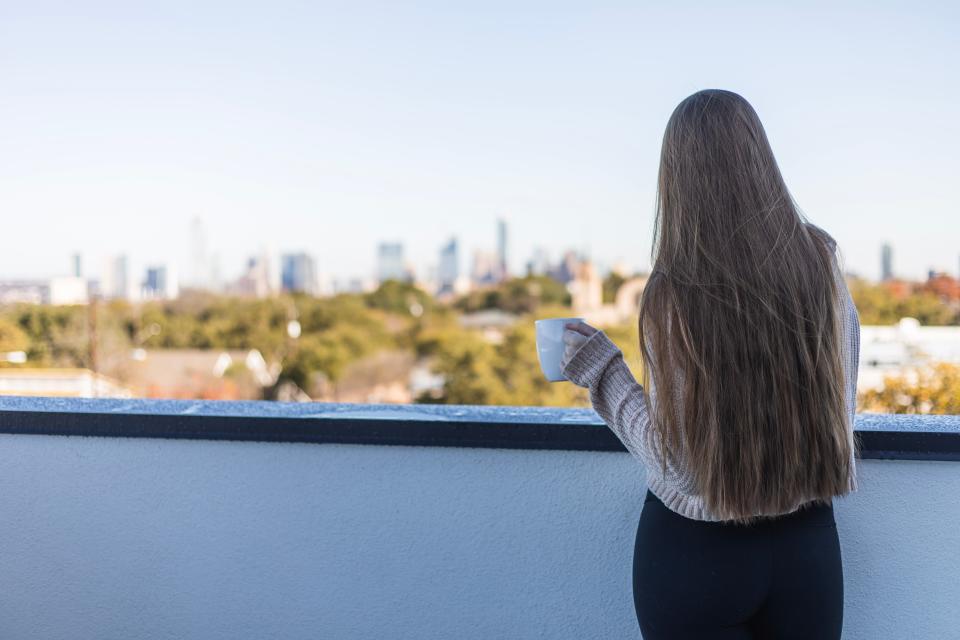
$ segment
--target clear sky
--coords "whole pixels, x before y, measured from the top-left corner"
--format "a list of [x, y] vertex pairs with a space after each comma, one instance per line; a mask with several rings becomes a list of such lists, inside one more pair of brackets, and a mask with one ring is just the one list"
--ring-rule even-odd
[[656, 167], [663, 128], [675, 104], [695, 90], [714, 87], [735, 90], [752, 102], [763, 120], [787, 182], [805, 214], [837, 237], [851, 270], [877, 278], [881, 242], [893, 243], [895, 272], [921, 278], [929, 267], [957, 273], [960, 248], [960, 2], [804, 2], [787, 9], [779, 2], [405, 2], [186, 1], [140, 2], [0, 0], [0, 209], [3, 221], [0, 278], [66, 274], [71, 252], [82, 251], [89, 266], [105, 253], [126, 252], [143, 261], [171, 261], [186, 268], [190, 219], [201, 216], [227, 276], [263, 244], [316, 254], [322, 271], [340, 276], [372, 274], [378, 240], [402, 240], [417, 268], [436, 261], [440, 244], [455, 234], [466, 251], [495, 247], [495, 219], [503, 215], [510, 224], [511, 266], [518, 271], [536, 244], [556, 255], [567, 246], [586, 251], [604, 265], [620, 259], [639, 269], [649, 265]]

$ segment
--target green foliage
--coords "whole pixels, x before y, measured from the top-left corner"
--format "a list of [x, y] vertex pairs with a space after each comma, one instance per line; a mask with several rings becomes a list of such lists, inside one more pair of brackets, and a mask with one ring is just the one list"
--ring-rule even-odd
[[255, 300], [236, 298], [206, 296], [168, 302], [145, 303], [137, 309], [130, 309], [131, 339], [139, 335], [143, 328], [155, 324], [161, 328], [158, 336], [146, 338], [146, 345], [157, 348], [234, 349], [258, 349], [266, 353], [276, 351], [284, 341], [288, 316], [286, 300]]
[[0, 353], [15, 351], [26, 351], [30, 345], [30, 341], [27, 333], [20, 328], [17, 324], [7, 319], [0, 318]]
[[372, 308], [403, 315], [420, 315], [433, 306], [433, 299], [425, 292], [413, 285], [395, 280], [386, 280], [374, 291], [365, 296], [365, 303]]
[[[87, 326], [87, 308], [79, 306], [67, 306], [51, 307], [32, 305], [17, 305], [6, 313], [6, 320], [15, 324], [28, 339], [27, 358], [31, 366], [87, 367], [89, 348]], [[122, 330], [118, 322], [106, 322], [99, 338], [104, 348], [123, 341]]]
[[[434, 402], [456, 404], [529, 405], [564, 406], [588, 406], [587, 391], [567, 382], [553, 383], [547, 382], [540, 369], [536, 349], [534, 317], [526, 316], [504, 332], [499, 343], [487, 342], [480, 333], [463, 329], [449, 322], [423, 328], [416, 336], [416, 347], [419, 354], [433, 356], [434, 370], [446, 377], [443, 395], [439, 398], [420, 398], [419, 402]], [[608, 329], [608, 334], [624, 349], [625, 354], [633, 354], [637, 348], [631, 348], [630, 327]], [[541, 317], [569, 315], [569, 309], [544, 308]]]
[[494, 287], [472, 292], [456, 301], [456, 308], [466, 312], [472, 312], [487, 309], [500, 309], [508, 312], [522, 314], [531, 313], [546, 305], [555, 305], [570, 306], [570, 295], [564, 285], [546, 276], [527, 276], [520, 278], [513, 278]]
[[[99, 303], [96, 308], [17, 305], [0, 308], [0, 351], [26, 350], [29, 366], [90, 366], [90, 321], [97, 316], [97, 360], [101, 371], [108, 371], [111, 362], [128, 362], [131, 348], [259, 349], [269, 362], [281, 362], [280, 382], [291, 382], [311, 394], [320, 380], [336, 383], [352, 363], [385, 350], [409, 350], [446, 378], [440, 397], [423, 397], [417, 401], [464, 404], [588, 406], [587, 392], [569, 383], [548, 383], [542, 376], [536, 354], [534, 319], [572, 315], [566, 287], [546, 277], [524, 277], [463, 297], [452, 306], [438, 304], [411, 284], [387, 281], [375, 292], [364, 295], [343, 294], [323, 299], [297, 295], [258, 300], [193, 293], [175, 301], [132, 305], [122, 302]], [[887, 287], [854, 280], [850, 288], [864, 324], [891, 324], [908, 315], [926, 324], [957, 323], [956, 313], [930, 293], [896, 298]], [[960, 396], [955, 370], [934, 369], [942, 379], [891, 380], [884, 391], [865, 396], [864, 404], [886, 411], [960, 412], [955, 402]], [[467, 329], [460, 324], [461, 313], [495, 308], [520, 315], [515, 325], [491, 332]], [[623, 325], [604, 329], [622, 351], [637, 380], [642, 380], [636, 317]], [[287, 335], [287, 324], [295, 318], [303, 331], [297, 340]], [[623, 280], [611, 275], [604, 283], [609, 298]]]
[[[281, 380], [290, 380], [307, 390], [318, 373], [334, 381], [351, 362], [381, 349], [394, 348], [397, 339], [388, 328], [388, 316], [381, 311], [369, 308], [360, 296], [339, 296], [323, 299], [301, 296], [289, 296], [261, 300], [203, 295], [191, 295], [175, 301], [143, 303], [137, 306], [122, 302], [99, 303], [96, 308], [98, 365], [101, 371], [128, 360], [130, 348], [257, 349], [269, 360], [280, 360], [282, 364]], [[91, 309], [84, 307], [59, 307], [35, 305], [19, 305], [0, 313], [0, 345], [9, 344], [27, 350], [29, 366], [89, 366]], [[302, 336], [295, 341], [287, 335], [287, 323], [294, 319], [301, 321]]]
[[610, 272], [602, 283], [602, 295], [604, 303], [613, 303], [615, 300], [616, 294], [619, 289], [626, 280], [626, 278], [616, 273]]
[[349, 346], [340, 340], [333, 329], [325, 332], [304, 337], [284, 363], [280, 379], [292, 381], [300, 388], [306, 390], [312, 389], [315, 374], [322, 374], [332, 381], [336, 381], [352, 358], [356, 355]]

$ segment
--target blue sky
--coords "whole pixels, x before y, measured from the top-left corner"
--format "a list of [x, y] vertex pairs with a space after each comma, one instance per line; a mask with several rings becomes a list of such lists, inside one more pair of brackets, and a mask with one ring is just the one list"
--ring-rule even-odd
[[960, 3], [784, 3], [346, 2], [25, 2], [0, 0], [0, 199], [6, 243], [0, 255], [0, 278], [66, 273], [71, 252], [80, 250], [93, 267], [102, 254], [126, 251], [142, 261], [186, 262], [190, 219], [203, 218], [227, 276], [263, 244], [316, 254], [322, 271], [340, 276], [370, 274], [379, 240], [402, 240], [417, 268], [435, 261], [438, 249], [450, 234], [458, 236], [466, 251], [494, 248], [496, 217], [509, 220], [512, 267], [519, 270], [534, 246], [582, 249], [605, 265], [619, 259], [640, 269], [649, 265], [656, 168], [663, 127], [676, 102], [700, 88], [719, 87], [739, 92], [752, 102], [763, 120], [789, 187], [807, 216], [837, 236], [851, 270], [877, 278], [881, 242], [893, 242], [897, 273], [921, 278], [929, 267], [957, 272], [960, 259], [960, 120]]

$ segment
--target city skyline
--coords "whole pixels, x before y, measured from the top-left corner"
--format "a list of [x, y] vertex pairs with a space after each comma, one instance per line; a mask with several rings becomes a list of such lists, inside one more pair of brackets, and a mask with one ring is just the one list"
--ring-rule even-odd
[[850, 270], [878, 280], [877, 246], [896, 239], [898, 274], [921, 280], [930, 268], [956, 273], [960, 219], [953, 191], [960, 126], [953, 113], [960, 86], [943, 80], [960, 72], [959, 7], [945, 2], [769, 7], [741, 1], [721, 8], [693, 2], [653, 8], [609, 1], [580, 8], [537, 2], [492, 4], [459, 10], [424, 2], [399, 7], [304, 5], [279, 1], [268, 8], [175, 0], [150, 9], [109, 2], [60, 7], [55, 20], [36, 2], [11, 6], [0, 23], [0, 70], [6, 79], [0, 117], [0, 152], [0, 202], [5, 213], [5, 234], [30, 250], [0, 252], [0, 278], [69, 274], [67, 256], [79, 250], [89, 264], [123, 251], [148, 263], [171, 263], [187, 276], [191, 219], [202, 218], [227, 280], [264, 244], [317, 257], [319, 270], [345, 278], [369, 276], [376, 268], [373, 245], [391, 239], [401, 241], [421, 273], [449, 237], [458, 237], [462, 257], [497, 249], [493, 220], [504, 217], [510, 225], [510, 270], [516, 273], [540, 246], [555, 258], [570, 247], [606, 264], [624, 261], [637, 271], [648, 268], [660, 137], [673, 106], [698, 88], [734, 89], [753, 103], [764, 123], [788, 185], [806, 216], [835, 235]]
[[[260, 251], [247, 254], [237, 275], [224, 279], [219, 261], [210, 259], [204, 241], [192, 243], [192, 262], [187, 267], [188, 279], [181, 280], [177, 266], [170, 263], [147, 262], [123, 252], [102, 257], [97, 270], [87, 270], [88, 257], [76, 251], [69, 256], [70, 273], [44, 277], [0, 278], [0, 286], [23, 289], [27, 298], [51, 297], [56, 304], [85, 303], [89, 294], [108, 299], [146, 300], [178, 298], [181, 288], [204, 290], [221, 294], [264, 297], [283, 292], [299, 292], [321, 297], [338, 293], [370, 291], [385, 281], [396, 280], [414, 284], [429, 294], [447, 299], [515, 277], [545, 275], [566, 284], [581, 266], [604, 277], [613, 272], [621, 276], [646, 275], [648, 271], [631, 268], [621, 260], [607, 265], [569, 247], [554, 258], [540, 246], [525, 259], [523, 268], [516, 271], [506, 268], [508, 226], [502, 218], [497, 220], [495, 251], [475, 249], [470, 269], [461, 269], [460, 240], [452, 235], [438, 250], [435, 260], [422, 270], [415, 269], [401, 241], [382, 241], [376, 244], [376, 271], [361, 278], [337, 276], [319, 271], [316, 256], [304, 251], [279, 250], [274, 246], [263, 246]], [[880, 278], [871, 279], [863, 274], [846, 269], [846, 274], [880, 283], [893, 281], [927, 283], [944, 278], [960, 282], [960, 273], [930, 268], [924, 277], [909, 278], [896, 270], [894, 245], [884, 242], [879, 248]], [[196, 220], [190, 225], [194, 241], [206, 236], [203, 226]]]

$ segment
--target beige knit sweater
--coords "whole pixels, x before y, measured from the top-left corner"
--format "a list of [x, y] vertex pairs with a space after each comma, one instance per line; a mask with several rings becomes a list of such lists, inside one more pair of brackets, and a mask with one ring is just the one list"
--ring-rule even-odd
[[[664, 474], [646, 403], [646, 391], [635, 379], [625, 363], [621, 352], [602, 331], [598, 331], [579, 348], [565, 365], [563, 372], [568, 379], [579, 386], [588, 388], [593, 408], [621, 441], [629, 452], [645, 466], [648, 487], [670, 509], [686, 517], [697, 520], [716, 521], [721, 519], [709, 512], [693, 486], [689, 474], [669, 463]], [[835, 261], [834, 277], [839, 281], [844, 322], [843, 356], [845, 360], [845, 382], [847, 405], [851, 427], [848, 437], [853, 452], [853, 436], [852, 427], [855, 410], [860, 338], [859, 318], [842, 274]], [[857, 491], [855, 460], [851, 452], [851, 468], [850, 491]], [[656, 404], [656, 385], [651, 381], [649, 392], [650, 403]], [[794, 511], [810, 499], [801, 499], [785, 514]]]

